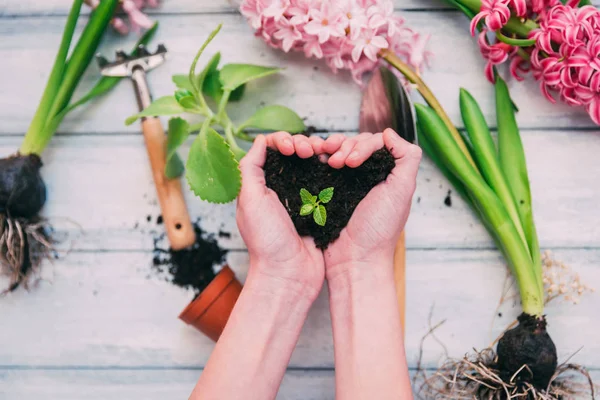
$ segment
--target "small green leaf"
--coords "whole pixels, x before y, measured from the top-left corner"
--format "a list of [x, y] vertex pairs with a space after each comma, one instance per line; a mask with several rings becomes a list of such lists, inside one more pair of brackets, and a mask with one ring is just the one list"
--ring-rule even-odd
[[220, 61], [220, 52], [216, 52], [205, 67], [201, 72], [196, 78], [197, 83], [199, 88], [204, 92], [204, 83], [207, 77], [215, 72], [218, 72], [217, 68]]
[[[302, 203], [305, 204], [314, 204], [316, 201], [316, 197], [311, 194], [307, 189], [303, 188], [300, 191], [300, 195]], [[313, 199], [314, 197], [314, 201]]]
[[230, 102], [236, 102], [241, 100], [245, 92], [246, 85], [244, 83], [243, 85], [239, 86], [234, 90], [231, 93], [229, 99]]
[[[203, 93], [212, 98], [218, 105], [223, 95], [223, 88], [220, 79], [220, 70], [213, 70], [207, 74], [204, 80], [203, 87]], [[235, 102], [241, 100], [245, 91], [245, 84], [238, 87], [232, 91], [229, 97], [229, 102]]]
[[300, 210], [300, 215], [302, 216], [306, 216], [312, 213], [315, 207], [313, 204], [303, 204]]
[[281, 68], [260, 66], [248, 64], [227, 64], [220, 70], [220, 79], [223, 89], [232, 91], [244, 84], [252, 80], [258, 79], [278, 72], [282, 69]]
[[165, 168], [165, 175], [170, 179], [181, 176], [184, 169], [184, 165], [177, 155], [176, 150], [185, 142], [191, 131], [187, 121], [179, 117], [177, 118], [170, 118], [169, 123], [166, 150], [166, 160], [167, 164]]
[[168, 159], [165, 168], [165, 175], [168, 179], [172, 179], [179, 178], [183, 173], [185, 169], [183, 162], [176, 152], [174, 155]]
[[303, 120], [293, 111], [285, 106], [275, 105], [260, 108], [255, 114], [242, 124], [242, 126], [254, 127], [266, 130], [281, 131], [286, 131], [292, 133], [297, 133], [306, 130]]
[[327, 216], [326, 210], [324, 206], [323, 205], [319, 205], [318, 207], [314, 209], [313, 216], [314, 222], [321, 226], [324, 226], [326, 222]]
[[185, 75], [179, 74], [177, 75], [173, 75], [172, 78], [173, 83], [180, 89], [184, 89], [190, 91], [190, 94], [193, 90], [193, 88], [188, 76], [189, 75]]
[[203, 93], [207, 96], [211, 98], [218, 104], [223, 94], [223, 90], [221, 86], [221, 83], [219, 79], [219, 70], [215, 70], [208, 73], [205, 78], [203, 84]]
[[321, 202], [326, 204], [327, 203], [332, 199], [334, 193], [334, 189], [333, 187], [329, 187], [329, 188], [324, 189], [319, 193], [318, 197]]
[[234, 155], [225, 140], [213, 128], [208, 128], [206, 132], [201, 132], [194, 141], [190, 150], [186, 166], [186, 177], [193, 192], [202, 199], [214, 203], [225, 203], [235, 200], [241, 188], [241, 173]]
[[130, 117], [126, 119], [125, 124], [130, 125], [138, 119], [144, 117], [164, 116], [171, 115], [175, 115], [180, 114], [185, 112], [185, 110], [177, 101], [174, 96], [165, 96], [156, 100], [145, 109], [141, 112]]
[[189, 90], [185, 89], [180, 89], [175, 92], [175, 97], [179, 104], [186, 109], [190, 111], [195, 111], [199, 109], [197, 102], [193, 95]]

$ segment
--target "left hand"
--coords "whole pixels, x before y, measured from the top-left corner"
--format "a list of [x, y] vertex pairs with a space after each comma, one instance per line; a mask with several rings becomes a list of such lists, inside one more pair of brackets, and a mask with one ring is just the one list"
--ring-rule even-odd
[[263, 168], [266, 160], [267, 145], [287, 156], [296, 153], [300, 158], [307, 158], [319, 153], [324, 141], [318, 137], [310, 138], [300, 135], [292, 136], [285, 132], [279, 132], [266, 136], [258, 135], [250, 150], [240, 163], [242, 175], [242, 186], [237, 205], [236, 219], [242, 237], [247, 246], [250, 258], [250, 275], [256, 276], [257, 280], [275, 279], [275, 284], [289, 284], [293, 287], [308, 291], [310, 295], [316, 297], [324, 281], [324, 262], [322, 252], [316, 247], [312, 238], [299, 236], [290, 217], [275, 192], [267, 187]]

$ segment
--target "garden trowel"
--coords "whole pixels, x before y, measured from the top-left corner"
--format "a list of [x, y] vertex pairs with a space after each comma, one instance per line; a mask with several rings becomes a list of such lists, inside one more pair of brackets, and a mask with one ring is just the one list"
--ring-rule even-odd
[[[179, 178], [169, 179], [165, 176], [166, 156], [166, 136], [159, 118], [155, 117], [146, 117], [142, 119], [142, 128], [158, 198], [169, 243], [173, 250], [180, 250], [193, 245], [196, 238], [194, 230], [188, 213]], [[97, 57], [102, 74], [106, 76], [117, 77], [130, 77], [133, 82], [138, 106], [140, 111], [149, 106], [152, 101], [148, 84], [145, 73], [164, 63], [167, 51], [164, 45], [159, 45], [156, 52], [150, 53], [145, 46], [139, 46], [132, 57], [121, 51], [117, 51], [115, 61], [110, 62], [101, 56]]]
[[[384, 67], [379, 67], [373, 74], [364, 91], [360, 111], [359, 128], [361, 132], [381, 132], [387, 128], [393, 128], [402, 138], [414, 144], [416, 140], [416, 129], [412, 103], [406, 91], [392, 72]], [[406, 275], [405, 271], [406, 261], [405, 232], [403, 231], [396, 246], [394, 258], [394, 278], [396, 287], [398, 303], [403, 331], [405, 330], [406, 290]]]

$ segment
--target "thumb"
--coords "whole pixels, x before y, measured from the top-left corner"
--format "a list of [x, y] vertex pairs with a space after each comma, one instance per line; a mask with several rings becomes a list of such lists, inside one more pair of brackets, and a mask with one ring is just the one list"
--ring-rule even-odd
[[240, 167], [242, 178], [242, 185], [240, 197], [247, 197], [251, 198], [258, 195], [259, 196], [264, 194], [266, 190], [266, 182], [263, 169], [266, 159], [266, 151], [267, 147], [266, 143], [266, 139], [264, 135], [257, 135], [251, 148], [240, 162]]
[[383, 138], [385, 146], [395, 159], [396, 166], [392, 171], [389, 178], [390, 185], [390, 189], [394, 192], [394, 196], [407, 197], [410, 199], [416, 187], [416, 178], [422, 155], [421, 148], [408, 142], [402, 138], [393, 130], [389, 128], [383, 132]]

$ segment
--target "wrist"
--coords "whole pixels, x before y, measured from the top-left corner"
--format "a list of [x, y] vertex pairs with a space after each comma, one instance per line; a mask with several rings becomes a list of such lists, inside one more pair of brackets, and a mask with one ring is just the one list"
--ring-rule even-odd
[[[310, 270], [306, 265], [301, 265], [293, 266], [287, 263], [284, 265], [273, 265], [273, 263], [267, 263], [251, 260], [248, 276], [244, 285], [252, 292], [259, 295], [266, 295], [274, 299], [279, 299], [283, 298], [301, 302], [307, 301], [311, 304], [317, 297], [321, 289], [324, 280], [322, 276], [316, 279], [309, 276], [307, 272]], [[296, 274], [295, 271], [302, 271], [302, 275]]]
[[375, 259], [372, 261], [363, 261], [359, 262], [355, 261], [347, 263], [339, 264], [327, 268], [327, 280], [331, 299], [344, 298], [351, 296], [361, 296], [363, 293], [367, 295], [383, 288], [389, 287], [394, 288], [393, 257], [387, 258]]

